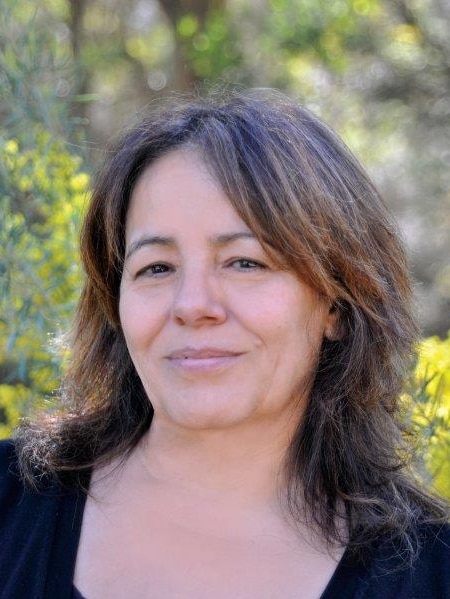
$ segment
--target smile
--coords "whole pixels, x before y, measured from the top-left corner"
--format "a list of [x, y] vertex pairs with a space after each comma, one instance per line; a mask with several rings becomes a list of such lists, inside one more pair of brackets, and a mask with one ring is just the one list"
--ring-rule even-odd
[[243, 354], [238, 352], [215, 348], [197, 348], [187, 347], [174, 352], [168, 356], [169, 363], [176, 368], [185, 372], [196, 373], [204, 373], [221, 371], [235, 364]]

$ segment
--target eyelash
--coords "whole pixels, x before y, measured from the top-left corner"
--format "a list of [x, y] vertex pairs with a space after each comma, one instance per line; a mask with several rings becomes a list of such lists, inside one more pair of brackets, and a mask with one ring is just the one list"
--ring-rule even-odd
[[234, 259], [229, 263], [227, 264], [230, 266], [236, 263], [245, 263], [253, 265], [252, 268], [245, 268], [242, 270], [248, 270], [265, 269], [266, 267], [265, 265], [257, 261], [245, 258], [240, 258], [238, 259]]
[[[159, 277], [160, 275], [164, 275], [174, 269], [174, 267], [168, 264], [158, 262], [158, 263], [151, 264], [138, 271], [136, 274], [136, 278], [142, 275], [148, 274], [152, 277]], [[265, 269], [268, 268], [260, 262], [253, 260], [245, 258], [237, 258], [239, 259], [234, 259], [228, 262], [226, 266], [231, 266], [237, 263], [241, 263], [241, 268], [243, 263], [252, 266], [241, 269], [245, 271]], [[161, 267], [168, 269], [162, 272], [152, 272], [152, 270]]]
[[[169, 265], [164, 263], [155, 263], [147, 266], [139, 270], [136, 274], [136, 278], [142, 275], [150, 274], [148, 275], [153, 276], [159, 277], [157, 276], [166, 274], [170, 270], [174, 268]], [[157, 272], [152, 272], [152, 269], [156, 269], [158, 267], [163, 267], [167, 269], [167, 271], [155, 273]]]

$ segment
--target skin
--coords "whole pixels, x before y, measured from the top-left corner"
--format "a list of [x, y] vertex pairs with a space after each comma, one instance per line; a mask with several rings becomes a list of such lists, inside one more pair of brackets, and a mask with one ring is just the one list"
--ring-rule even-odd
[[[120, 318], [128, 349], [155, 411], [154, 429], [163, 427], [173, 434], [192, 439], [204, 439], [214, 432], [240, 430], [293, 413], [298, 416], [298, 397], [306, 395], [308, 378], [316, 363], [318, 350], [323, 337], [333, 324], [334, 317], [329, 311], [329, 306], [291, 272], [277, 266], [254, 237], [244, 237], [216, 244], [214, 240], [229, 234], [252, 235], [250, 231], [235, 211], [222, 190], [209, 174], [201, 159], [191, 151], [178, 150], [163, 157], [141, 176], [133, 192], [126, 222], [126, 259], [120, 294]], [[167, 359], [173, 352], [187, 346], [197, 348], [212, 346], [241, 354], [218, 368], [185, 367], [186, 360]], [[171, 243], [149, 242], [151, 237], [172, 239]]]
[[[155, 411], [151, 428], [122, 467], [94, 471], [91, 487], [98, 501], [87, 499], [74, 581], [88, 597], [121, 597], [117, 587], [137, 597], [207, 597], [214, 590], [215, 597], [296, 597], [301, 586], [304, 598], [320, 596], [337, 563], [300, 524], [295, 530], [283, 512], [281, 466], [284, 452], [306, 405], [310, 382], [323, 336], [332, 336], [336, 325], [329, 305], [291, 272], [281, 268], [252, 235], [198, 155], [189, 149], [171, 151], [146, 169], [134, 187], [126, 222], [126, 257], [120, 292], [120, 320], [130, 354]], [[198, 350], [206, 347], [219, 349], [213, 355], [183, 357], [183, 347]]]

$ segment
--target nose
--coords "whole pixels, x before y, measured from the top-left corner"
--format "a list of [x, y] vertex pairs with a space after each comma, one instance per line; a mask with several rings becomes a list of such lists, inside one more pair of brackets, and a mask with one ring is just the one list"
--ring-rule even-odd
[[174, 298], [173, 307], [173, 316], [175, 320], [179, 325], [196, 327], [206, 324], [219, 324], [225, 321], [227, 316], [220, 285], [213, 273], [206, 272], [205, 269], [197, 268], [184, 272], [181, 278]]

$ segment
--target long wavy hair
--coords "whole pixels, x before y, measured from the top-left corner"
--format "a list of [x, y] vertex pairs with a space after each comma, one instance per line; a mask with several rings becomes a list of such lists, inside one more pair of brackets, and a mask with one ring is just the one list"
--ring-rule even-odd
[[[368, 547], [380, 534], [399, 540], [410, 557], [417, 547], [417, 523], [445, 520], [445, 506], [422, 491], [409, 472], [411, 453], [401, 425], [400, 393], [411, 364], [418, 332], [412, 309], [411, 290], [404, 250], [396, 225], [367, 174], [336, 134], [312, 114], [278, 92], [255, 90], [245, 93], [217, 94], [201, 99], [165, 101], [124, 134], [110, 151], [96, 180], [81, 235], [81, 253], [86, 275], [73, 329], [71, 361], [61, 388], [61, 409], [24, 422], [15, 435], [22, 476], [30, 485], [36, 484], [36, 470], [55, 476], [66, 486], [86, 489], [89, 471], [118, 457], [126, 458], [151, 425], [153, 410], [128, 353], [118, 313], [119, 291], [125, 247], [125, 219], [132, 189], [143, 170], [160, 156], [177, 148], [190, 147], [199, 152], [224, 190], [235, 210], [263, 244], [270, 244], [301, 279], [334, 304], [340, 319], [340, 333], [335, 340], [324, 339], [307, 407], [287, 451], [284, 466], [291, 514], [315, 527], [329, 543], [347, 543], [358, 552]], [[337, 522], [346, 521], [345, 534]]]

